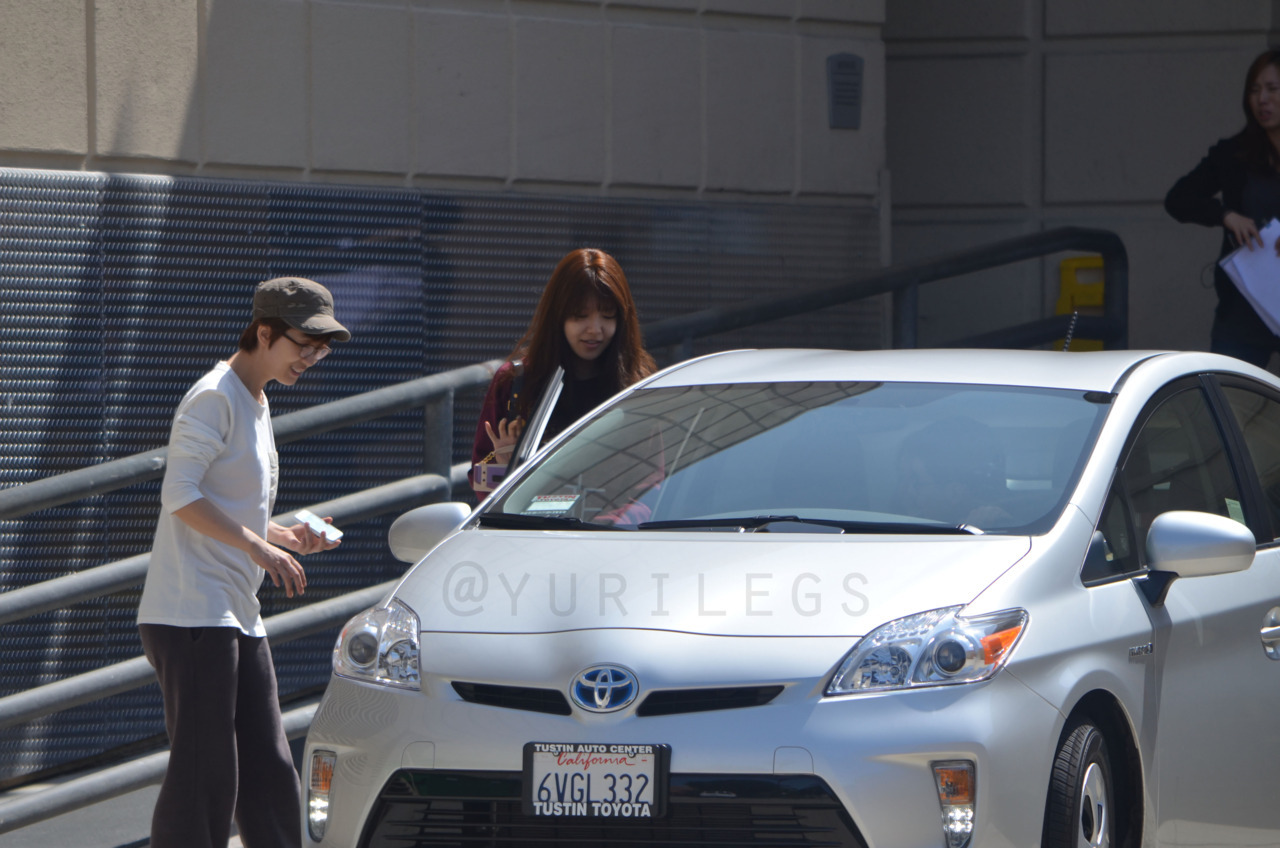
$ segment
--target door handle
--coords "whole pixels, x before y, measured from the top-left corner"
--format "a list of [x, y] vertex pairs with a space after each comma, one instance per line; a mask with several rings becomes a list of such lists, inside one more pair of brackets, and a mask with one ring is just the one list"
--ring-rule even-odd
[[1280, 660], [1280, 607], [1274, 607], [1265, 614], [1260, 632], [1260, 637], [1264, 651], [1270, 660]]

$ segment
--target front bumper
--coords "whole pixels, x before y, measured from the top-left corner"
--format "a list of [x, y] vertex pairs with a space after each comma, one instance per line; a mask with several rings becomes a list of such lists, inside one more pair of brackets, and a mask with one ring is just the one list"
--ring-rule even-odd
[[554, 846], [585, 844], [643, 848], [665, 846], [766, 844], [775, 848], [825, 846], [833, 848], [867, 848], [847, 812], [822, 780], [813, 776], [735, 775], [672, 775], [667, 814], [651, 820], [527, 816], [521, 812], [522, 779], [520, 773], [416, 770], [402, 770], [393, 774], [381, 791], [358, 844], [362, 848], [386, 848], [409, 845], [424, 846], [489, 845]]
[[[792, 681], [783, 693], [764, 706], [665, 716], [555, 714], [469, 703], [448, 688], [427, 684], [425, 692], [405, 692], [334, 677], [307, 740], [305, 767], [317, 748], [336, 753], [327, 827], [322, 846], [539, 844], [526, 835], [533, 826], [564, 843], [568, 831], [593, 844], [759, 844], [763, 836], [811, 841], [775, 843], [917, 848], [944, 845], [932, 762], [969, 759], [976, 764], [976, 818], [972, 846], [1010, 848], [1038, 843], [1061, 715], [1007, 672], [986, 683], [866, 696], [820, 698], [822, 679]], [[660, 823], [523, 817], [519, 803], [523, 745], [530, 741], [670, 744], [673, 789], [667, 818]], [[702, 830], [683, 827], [691, 816]]]

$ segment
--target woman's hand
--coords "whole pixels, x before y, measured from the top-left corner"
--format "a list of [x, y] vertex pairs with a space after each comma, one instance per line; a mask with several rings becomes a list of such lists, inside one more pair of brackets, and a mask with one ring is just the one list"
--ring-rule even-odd
[[1237, 246], [1244, 246], [1252, 250], [1255, 242], [1260, 248], [1264, 245], [1255, 223], [1251, 218], [1229, 210], [1224, 216], [1223, 221], [1224, 226], [1232, 236]]
[[[300, 555], [307, 555], [315, 552], [329, 550], [339, 545], [342, 540], [335, 540], [331, 541], [313, 531], [304, 523], [299, 523], [288, 527], [284, 527], [273, 522], [268, 527], [268, 538], [270, 542], [293, 551]], [[332, 523], [332, 517], [324, 517], [323, 519], [328, 525]]]
[[520, 418], [514, 419], [503, 419], [498, 422], [498, 428], [496, 432], [489, 421], [484, 421], [486, 432], [492, 443], [495, 459], [500, 463], [508, 463], [523, 429], [524, 421]]
[[253, 562], [265, 570], [276, 587], [283, 587], [288, 598], [305, 593], [306, 577], [301, 565], [286, 551], [260, 539], [258, 544], [252, 545], [249, 549], [249, 555]]
[[295, 535], [274, 522], [268, 523], [266, 540], [233, 519], [207, 499], [200, 498], [174, 511], [173, 515], [197, 532], [236, 549], [245, 552], [254, 563], [266, 571], [275, 586], [284, 588], [288, 597], [304, 593], [306, 584], [306, 577], [301, 565], [288, 552], [277, 546]]

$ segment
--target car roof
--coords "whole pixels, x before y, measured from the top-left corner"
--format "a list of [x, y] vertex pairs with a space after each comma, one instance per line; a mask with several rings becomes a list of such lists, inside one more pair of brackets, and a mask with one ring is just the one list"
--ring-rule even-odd
[[1057, 351], [969, 349], [919, 349], [864, 351], [801, 349], [776, 349], [768, 350], [740, 350], [714, 354], [674, 366], [645, 384], [646, 388], [709, 384], [814, 381], [919, 382], [1026, 386], [1111, 392], [1136, 365], [1148, 359], [1172, 355], [1166, 352], [1125, 350], [1062, 353]]

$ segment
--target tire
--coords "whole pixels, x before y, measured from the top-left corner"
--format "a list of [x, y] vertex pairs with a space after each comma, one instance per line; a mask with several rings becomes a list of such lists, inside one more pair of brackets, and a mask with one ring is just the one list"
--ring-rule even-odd
[[1056, 754], [1050, 779], [1042, 840], [1042, 848], [1112, 848], [1117, 845], [1117, 827], [1115, 795], [1106, 741], [1101, 731], [1089, 721], [1077, 719], [1066, 731]]

